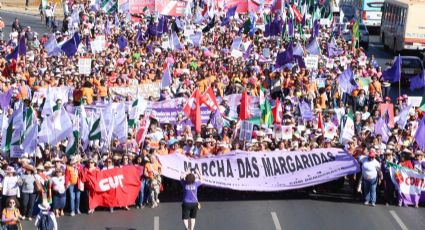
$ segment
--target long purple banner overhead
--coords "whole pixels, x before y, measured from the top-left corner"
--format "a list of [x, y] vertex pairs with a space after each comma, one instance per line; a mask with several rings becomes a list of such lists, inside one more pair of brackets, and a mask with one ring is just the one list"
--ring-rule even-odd
[[157, 155], [162, 165], [162, 175], [177, 180], [179, 180], [182, 173], [188, 170], [193, 170], [198, 169], [202, 175], [204, 184], [210, 186], [225, 188], [244, 191], [277, 191], [295, 189], [301, 188], [328, 182], [359, 171], [359, 166], [356, 160], [349, 154], [341, 149], [332, 148], [328, 149], [317, 149], [307, 152], [255, 152], [235, 151], [225, 155], [196, 159], [187, 157], [180, 154], [174, 154], [162, 156]]

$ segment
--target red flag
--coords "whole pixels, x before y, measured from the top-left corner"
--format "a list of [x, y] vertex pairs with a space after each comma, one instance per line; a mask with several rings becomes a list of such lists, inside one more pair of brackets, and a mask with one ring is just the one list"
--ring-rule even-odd
[[122, 207], [132, 205], [137, 197], [140, 190], [140, 181], [141, 171], [139, 166], [125, 166], [106, 170], [88, 172], [85, 174], [88, 182], [91, 185], [89, 189], [89, 208], [93, 209], [99, 206], [110, 207]]
[[274, 124], [282, 124], [282, 112], [283, 112], [280, 100], [278, 99], [280, 98], [276, 98], [276, 103], [274, 104], [276, 104], [274, 108], [273, 107], [272, 112], [274, 119]]
[[144, 140], [146, 136], [148, 128], [149, 128], [150, 123], [150, 119], [148, 118], [144, 118], [139, 124], [139, 125], [138, 129], [136, 133], [136, 141], [139, 146]]
[[318, 125], [317, 129], [321, 129], [321, 132], [324, 133], [324, 129], [323, 120], [321, 112], [319, 112], [318, 115]]
[[218, 103], [217, 103], [215, 95], [211, 87], [209, 87], [202, 96], [201, 99], [201, 104], [205, 104], [210, 110], [214, 112], [215, 111], [218, 109]]
[[246, 120], [250, 118], [249, 108], [250, 98], [246, 91], [245, 90], [242, 94], [240, 108], [239, 115], [239, 119], [242, 120]]
[[300, 12], [294, 4], [291, 5], [293, 6], [291, 6], [294, 13], [294, 16], [297, 22], [300, 23], [302, 22], [302, 17], [303, 17]]
[[201, 130], [201, 115], [200, 111], [201, 99], [200, 94], [198, 89], [196, 89], [191, 96], [183, 108], [183, 111], [190, 119], [195, 126], [195, 130], [198, 134]]
[[201, 13], [202, 16], [204, 17], [208, 10], [208, 5], [206, 4], [204, 4], [204, 7]]

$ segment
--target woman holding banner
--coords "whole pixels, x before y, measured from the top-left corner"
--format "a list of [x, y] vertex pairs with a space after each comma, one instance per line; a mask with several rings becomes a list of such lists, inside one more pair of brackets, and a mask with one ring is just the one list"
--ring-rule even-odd
[[187, 172], [181, 175], [181, 182], [184, 189], [183, 201], [182, 206], [182, 217], [186, 230], [193, 230], [195, 226], [195, 223], [198, 209], [200, 208], [200, 204], [198, 200], [197, 194], [198, 188], [201, 184], [201, 175], [197, 169], [196, 175], [190, 172]]

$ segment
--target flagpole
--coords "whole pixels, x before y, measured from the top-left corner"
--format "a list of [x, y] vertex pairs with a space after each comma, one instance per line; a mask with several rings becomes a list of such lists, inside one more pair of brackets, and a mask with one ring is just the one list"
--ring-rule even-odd
[[399, 61], [399, 66], [400, 76], [398, 76], [399, 78], [399, 97], [401, 94], [401, 63], [400, 54], [398, 55]]

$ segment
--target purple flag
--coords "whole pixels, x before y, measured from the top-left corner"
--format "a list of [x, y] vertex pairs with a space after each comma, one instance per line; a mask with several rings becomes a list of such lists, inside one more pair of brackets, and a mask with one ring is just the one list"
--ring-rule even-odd
[[271, 36], [272, 32], [272, 23], [270, 22], [271, 23], [267, 23], [265, 26], [264, 36], [267, 37]]
[[7, 111], [10, 105], [10, 101], [12, 97], [13, 92], [13, 88], [9, 89], [6, 93], [5, 91], [4, 93], [0, 95], [0, 105], [3, 111]]
[[139, 47], [142, 43], [143, 41], [143, 34], [141, 30], [141, 28], [139, 28], [136, 36], [136, 42]]
[[295, 55], [294, 54], [294, 59], [296, 63], [297, 63], [300, 68], [306, 68], [306, 66], [303, 56]]
[[172, 84], [172, 80], [170, 70], [167, 66], [167, 68], [164, 73], [161, 80], [161, 88], [165, 88], [171, 85]]
[[234, 7], [228, 9], [227, 14], [226, 12], [226, 16], [223, 20], [221, 24], [221, 26], [224, 26], [229, 24], [230, 22], [230, 17], [234, 16], [236, 12], [237, 6], [236, 4]]
[[416, 142], [418, 145], [420, 149], [425, 149], [425, 117], [421, 119], [418, 125], [418, 127], [415, 134], [415, 138]]
[[313, 112], [312, 112], [310, 107], [306, 102], [302, 101], [299, 105], [300, 112], [302, 117], [302, 119], [307, 120], [313, 120], [314, 118], [314, 116]]
[[425, 71], [422, 71], [422, 72], [415, 76], [410, 78], [410, 90], [413, 91], [416, 89], [419, 89], [424, 87], [425, 85]]
[[284, 64], [292, 63], [293, 59], [293, 46], [291, 41], [290, 43], [285, 51], [283, 52], [278, 53], [276, 59], [275, 68], [281, 68], [279, 67], [286, 65]]
[[119, 48], [121, 51], [125, 49], [127, 45], [127, 41], [125, 37], [122, 35], [120, 35], [117, 40], [117, 41]]
[[358, 87], [354, 79], [354, 75], [352, 70], [351, 67], [349, 67], [338, 77], [339, 85], [343, 92], [350, 94]]
[[71, 57], [74, 56], [78, 49], [79, 43], [80, 45], [81, 40], [78, 34], [79, 33], [74, 33], [73, 37], [65, 42], [61, 47], [62, 51], [66, 54], [67, 57]]
[[330, 58], [341, 55], [344, 51], [338, 47], [337, 46], [334, 39], [332, 39], [331, 42], [327, 43], [327, 45], [328, 57]]
[[13, 59], [17, 60], [18, 59], [19, 51], [18, 53], [19, 47], [19, 43], [18, 46], [15, 47], [12, 52], [7, 55], [6, 56], [6, 60], [9, 61], [11, 60], [9, 59]]
[[317, 19], [314, 21], [313, 30], [313, 37], [318, 37], [320, 29], [320, 25]]
[[315, 37], [313, 37], [313, 39], [311, 41], [306, 47], [307, 52], [312, 55], [321, 55], [320, 48]]
[[401, 57], [399, 56], [397, 56], [394, 63], [393, 64], [390, 68], [382, 72], [382, 77], [386, 80], [393, 83], [395, 82], [399, 82], [400, 81], [401, 73]]
[[290, 37], [292, 37], [294, 33], [294, 28], [293, 21], [292, 19], [288, 19], [288, 33]]
[[24, 36], [21, 36], [20, 41], [19, 39], [18, 51], [19, 55], [24, 56], [26, 55], [26, 41]]
[[216, 108], [215, 112], [211, 113], [211, 117], [210, 121], [214, 128], [220, 132], [221, 132], [224, 125], [224, 122], [221, 114], [218, 108], [217, 110]]
[[243, 56], [244, 60], [248, 59], [252, 51], [253, 47], [253, 46], [254, 45], [250, 44], [247, 49]]
[[298, 42], [294, 50], [293, 51], [293, 55], [296, 56], [302, 56], [304, 55], [304, 51], [300, 43]]
[[384, 143], [388, 143], [387, 142], [389, 138], [390, 131], [387, 124], [384, 119], [384, 118], [381, 117], [375, 125], [375, 135], [376, 135], [380, 134]]

